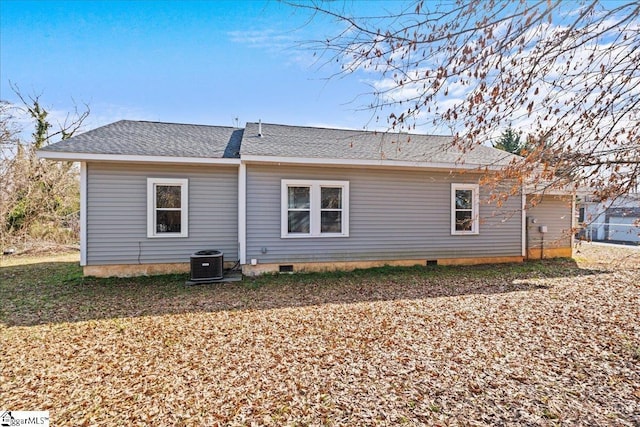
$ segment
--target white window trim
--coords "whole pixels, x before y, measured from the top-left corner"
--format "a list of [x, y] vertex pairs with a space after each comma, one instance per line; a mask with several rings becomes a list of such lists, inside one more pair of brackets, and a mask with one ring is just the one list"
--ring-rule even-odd
[[[451, 183], [451, 235], [479, 235], [479, 184], [465, 184]], [[457, 190], [472, 190], [472, 229], [469, 231], [456, 230], [456, 200], [455, 196]]]
[[[188, 179], [166, 178], [147, 178], [147, 238], [177, 238], [188, 237]], [[158, 185], [173, 185], [181, 187], [181, 233], [156, 233], [156, 201], [155, 186]]]
[[[326, 237], [349, 237], [349, 181], [309, 180], [297, 180], [283, 179], [281, 182], [281, 238], [303, 238]], [[310, 233], [288, 233], [288, 187], [292, 186], [310, 187]], [[339, 233], [321, 233], [321, 187], [340, 187], [342, 190], [342, 231]]]

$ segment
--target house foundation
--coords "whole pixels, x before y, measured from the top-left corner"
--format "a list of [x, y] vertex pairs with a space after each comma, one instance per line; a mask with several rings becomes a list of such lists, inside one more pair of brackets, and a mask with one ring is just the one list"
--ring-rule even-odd
[[[133, 264], [101, 265], [83, 266], [83, 275], [103, 278], [110, 277], [128, 277], [186, 273], [190, 273], [190, 263], [167, 263], [145, 264]], [[232, 268], [236, 262], [224, 262], [224, 268]]]
[[529, 248], [527, 251], [527, 259], [532, 260], [540, 259], [557, 258], [572, 258], [573, 254], [573, 251], [571, 247], [550, 248], [546, 248], [542, 249], [538, 247], [536, 248]]
[[469, 265], [503, 263], [514, 263], [523, 262], [524, 257], [520, 256], [508, 256], [506, 257], [454, 258], [428, 259], [386, 260], [362, 261], [324, 262], [292, 263], [274, 263], [250, 265], [251, 264], [243, 265], [243, 274], [247, 276], [255, 276], [267, 273], [292, 272], [318, 272], [341, 271], [351, 271], [357, 269], [362, 269], [387, 266], [399, 266], [403, 267], [418, 266], [424, 266], [433, 264], [440, 265]]

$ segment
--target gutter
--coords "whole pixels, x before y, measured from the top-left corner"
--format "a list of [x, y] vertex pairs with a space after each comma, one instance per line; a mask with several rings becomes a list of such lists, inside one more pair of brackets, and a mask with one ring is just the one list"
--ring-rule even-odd
[[471, 163], [424, 162], [420, 161], [393, 160], [349, 159], [315, 158], [305, 158], [274, 156], [250, 155], [242, 155], [240, 160], [246, 164], [269, 164], [292, 165], [334, 166], [357, 167], [371, 167], [394, 168], [404, 169], [411, 168], [420, 169], [443, 170], [449, 171], [454, 170], [474, 170], [480, 172], [502, 170], [505, 166], [475, 164]]
[[116, 154], [101, 154], [89, 153], [67, 152], [59, 152], [40, 150], [36, 152], [37, 157], [51, 160], [88, 162], [89, 161], [112, 162], [142, 163], [179, 164], [197, 164], [209, 165], [213, 164], [226, 165], [240, 165], [240, 158], [215, 158], [193, 157], [163, 156], [130, 155]]

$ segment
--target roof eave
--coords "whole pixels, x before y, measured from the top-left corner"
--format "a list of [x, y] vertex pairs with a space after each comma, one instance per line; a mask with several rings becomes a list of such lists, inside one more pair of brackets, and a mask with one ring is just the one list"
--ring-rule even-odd
[[473, 170], [484, 171], [488, 170], [493, 171], [501, 170], [504, 166], [496, 165], [485, 165], [469, 163], [426, 162], [420, 161], [394, 160], [382, 159], [378, 160], [368, 159], [343, 159], [321, 158], [301, 158], [274, 156], [252, 155], [241, 155], [241, 159], [242, 163], [263, 163], [291, 165], [307, 165], [330, 166], [365, 167], [398, 168], [412, 168], [438, 170]]
[[63, 161], [75, 161], [84, 162], [88, 161], [107, 162], [147, 163], [176, 164], [215, 164], [240, 165], [240, 158], [219, 158], [197, 157], [161, 156], [137, 155], [111, 154], [64, 152], [40, 150], [35, 153], [40, 158]]

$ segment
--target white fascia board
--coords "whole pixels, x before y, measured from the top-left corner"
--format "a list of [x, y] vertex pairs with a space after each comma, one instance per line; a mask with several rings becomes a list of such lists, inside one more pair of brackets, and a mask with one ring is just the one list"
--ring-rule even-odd
[[52, 160], [71, 161], [94, 161], [144, 163], [160, 163], [183, 164], [209, 164], [240, 165], [240, 159], [191, 157], [159, 156], [128, 155], [114, 154], [77, 153], [71, 152], [36, 151], [38, 157]]
[[487, 166], [478, 164], [462, 163], [427, 162], [388, 160], [348, 159], [312, 158], [304, 158], [250, 155], [241, 155], [242, 163], [273, 163], [289, 165], [307, 165], [330, 166], [349, 166], [395, 168], [415, 168], [449, 170], [476, 170], [480, 171], [489, 170], [501, 170], [502, 166], [491, 165]]

